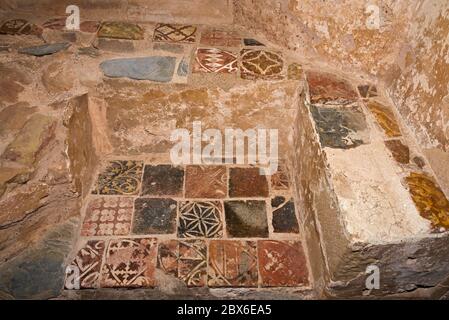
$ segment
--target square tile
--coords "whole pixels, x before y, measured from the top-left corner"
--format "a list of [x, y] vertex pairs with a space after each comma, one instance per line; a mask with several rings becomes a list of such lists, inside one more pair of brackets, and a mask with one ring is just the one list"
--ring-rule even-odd
[[160, 24], [158, 24], [155, 29], [154, 34], [153, 41], [166, 42], [177, 42], [194, 43], [196, 40], [196, 36], [197, 28], [193, 26], [189, 25]]
[[104, 264], [102, 270], [101, 287], [119, 287], [126, 288], [155, 287], [155, 281], [154, 274], [156, 266], [157, 254], [157, 243], [155, 238], [142, 238], [140, 239], [121, 239], [111, 240], [107, 249]]
[[133, 205], [134, 199], [130, 197], [101, 197], [91, 200], [89, 203], [86, 210], [86, 214], [82, 228], [81, 235], [84, 236], [101, 236], [124, 235], [128, 235], [130, 231], [133, 211]]
[[166, 273], [174, 276], [185, 282], [188, 287], [197, 287], [206, 285], [207, 273], [207, 247], [205, 242], [201, 240], [187, 240], [183, 241], [169, 240], [159, 244], [158, 257], [158, 268], [162, 270]]
[[399, 125], [393, 112], [391, 109], [377, 101], [368, 101], [367, 106], [370, 111], [374, 116], [378, 124], [383, 130], [386, 136], [390, 138], [397, 137], [401, 136], [401, 131]]
[[272, 190], [278, 191], [282, 191], [289, 190], [290, 186], [290, 184], [289, 179], [287, 171], [287, 167], [284, 163], [280, 161], [278, 167], [278, 171], [272, 175], [271, 176], [271, 186]]
[[268, 197], [268, 182], [266, 176], [260, 174], [259, 168], [230, 168], [229, 189], [229, 197]]
[[284, 66], [284, 62], [281, 56], [277, 53], [264, 50], [259, 50], [245, 49], [241, 51], [241, 63], [240, 67], [241, 77], [244, 79], [254, 80], [255, 79], [278, 80], [283, 78], [281, 74], [283, 70]]
[[196, 51], [196, 58], [193, 70], [194, 72], [215, 73], [234, 73], [238, 70], [237, 59], [237, 55], [231, 52], [219, 49], [213, 48], [198, 48]]
[[132, 230], [133, 234], [170, 234], [176, 232], [176, 225], [177, 203], [174, 199], [157, 199], [139, 198], [135, 200], [135, 210]]
[[184, 176], [184, 169], [181, 167], [175, 167], [171, 165], [146, 165], [144, 171], [142, 191], [142, 195], [159, 196], [182, 196], [183, 192]]
[[123, 39], [128, 40], [144, 40], [144, 29], [136, 24], [125, 22], [121, 22], [115, 21], [117, 22], [103, 22], [100, 27], [98, 31], [98, 37], [101, 38]]
[[210, 46], [233, 47], [239, 47], [241, 42], [241, 38], [239, 36], [237, 32], [233, 31], [222, 30], [216, 29], [208, 30], [202, 32], [200, 44]]
[[332, 74], [316, 72], [309, 72], [307, 75], [307, 80], [309, 87], [310, 100], [312, 104], [334, 104], [345, 105], [358, 101], [358, 95], [349, 82], [344, 79], [338, 78]]
[[273, 228], [275, 233], [299, 233], [299, 227], [297, 219], [295, 212], [295, 207], [293, 199], [281, 196], [277, 196], [271, 199], [272, 215], [272, 222]]
[[79, 284], [79, 289], [97, 288], [99, 284], [101, 264], [105, 248], [105, 241], [100, 240], [98, 241], [88, 241], [78, 252], [76, 256], [70, 264], [69, 267], [72, 271], [66, 275], [65, 288], [70, 289], [74, 288], [74, 284]]
[[186, 198], [209, 198], [213, 199], [217, 198], [221, 199], [227, 197], [227, 174], [225, 166], [186, 166], [186, 173], [185, 194]]
[[210, 238], [218, 238], [222, 237], [223, 233], [222, 213], [223, 211], [221, 202], [217, 201], [186, 201], [180, 203], [179, 208], [178, 238], [195, 238], [199, 237]]
[[224, 204], [227, 235], [232, 238], [251, 238], [255, 237], [266, 238], [268, 237], [268, 227], [266, 209], [266, 201], [249, 200], [247, 201], [225, 201]]
[[212, 240], [209, 245], [209, 254], [208, 285], [211, 287], [257, 287], [258, 283], [257, 256], [256, 247], [256, 242], [252, 241], [238, 241]]
[[118, 160], [116, 161], [112, 161], [99, 176], [97, 182], [96, 187], [93, 193], [103, 195], [136, 195], [139, 193], [141, 182], [143, 162], [139, 161], [128, 161]]
[[258, 241], [258, 248], [259, 270], [261, 281], [263, 287], [271, 287], [300, 286], [308, 284], [308, 271], [304, 253], [301, 243], [297, 241], [277, 241], [268, 240], [264, 241]]

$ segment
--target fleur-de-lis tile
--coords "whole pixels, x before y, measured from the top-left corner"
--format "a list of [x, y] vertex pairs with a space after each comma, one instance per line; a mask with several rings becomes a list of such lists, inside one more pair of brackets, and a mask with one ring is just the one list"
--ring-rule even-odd
[[143, 165], [143, 161], [138, 161], [118, 160], [116, 161], [111, 161], [101, 174], [99, 174], [96, 187], [93, 191], [93, 194], [108, 195], [134, 195], [138, 194], [140, 190]]

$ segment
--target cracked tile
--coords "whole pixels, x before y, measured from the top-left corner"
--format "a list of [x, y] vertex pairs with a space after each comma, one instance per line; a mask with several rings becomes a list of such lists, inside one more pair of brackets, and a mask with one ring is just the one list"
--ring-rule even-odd
[[226, 226], [228, 236], [232, 238], [251, 238], [255, 237], [266, 238], [268, 237], [268, 226], [266, 210], [266, 201], [248, 200], [246, 201], [225, 201], [224, 203]]
[[219, 49], [213, 48], [198, 48], [196, 51], [196, 58], [194, 66], [194, 72], [217, 73], [234, 73], [238, 70], [237, 59], [237, 55], [231, 52]]
[[283, 78], [281, 74], [284, 66], [284, 62], [282, 58], [278, 53], [262, 50], [245, 49], [241, 51], [241, 63], [240, 67], [241, 77], [244, 79], [252, 80], [256, 79], [277, 80]]
[[135, 210], [132, 230], [133, 234], [170, 234], [176, 232], [176, 225], [177, 203], [174, 199], [159, 199], [139, 198], [135, 200]]
[[229, 189], [229, 197], [268, 197], [268, 183], [266, 175], [261, 175], [258, 168], [230, 168]]
[[186, 198], [225, 198], [227, 194], [227, 175], [225, 166], [186, 166], [186, 175], [185, 190]]
[[93, 194], [108, 195], [135, 195], [139, 193], [141, 183], [141, 179], [143, 164], [141, 161], [128, 161], [119, 160], [115, 161], [111, 161], [109, 164], [99, 176], [97, 181], [96, 188], [93, 192]]
[[179, 208], [178, 238], [194, 238], [198, 237], [211, 238], [220, 238], [223, 234], [222, 211], [223, 211], [221, 202], [217, 201], [211, 201], [207, 202], [203, 201], [186, 201], [180, 203]]
[[299, 227], [295, 211], [295, 206], [292, 198], [288, 199], [282, 196], [278, 196], [271, 199], [272, 215], [272, 223], [275, 233], [299, 233]]
[[194, 43], [196, 40], [196, 36], [197, 28], [193, 26], [189, 25], [160, 24], [158, 24], [155, 29], [154, 34], [153, 41], [166, 42], [177, 42]]
[[159, 196], [182, 196], [183, 191], [184, 177], [184, 169], [181, 167], [177, 167], [170, 165], [146, 165], [144, 170], [142, 191], [142, 195]]

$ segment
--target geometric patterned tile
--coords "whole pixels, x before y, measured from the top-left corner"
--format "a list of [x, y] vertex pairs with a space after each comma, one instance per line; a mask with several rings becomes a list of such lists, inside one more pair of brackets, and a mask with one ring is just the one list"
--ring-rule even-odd
[[93, 194], [108, 195], [134, 195], [138, 194], [140, 188], [143, 163], [142, 161], [128, 161], [119, 160], [117, 161], [111, 161], [102, 173], [99, 174], [96, 188], [93, 192]]
[[[74, 284], [79, 284], [79, 289], [97, 288], [99, 284], [98, 281], [100, 277], [101, 265], [103, 255], [105, 248], [105, 241], [99, 240], [92, 241], [88, 241], [78, 252], [76, 256], [71, 263], [72, 273], [75, 269], [78, 274], [67, 274], [65, 285], [66, 288], [73, 288]], [[71, 277], [75, 276], [75, 278]]]
[[224, 201], [226, 227], [228, 236], [232, 238], [268, 238], [268, 226], [266, 208], [266, 201], [249, 200], [245, 201], [238, 200], [238, 201]]
[[201, 237], [208, 238], [220, 238], [223, 234], [223, 225], [221, 216], [223, 211], [221, 202], [217, 201], [200, 202], [198, 201], [186, 201], [180, 203], [179, 208], [178, 238], [197, 238]]
[[227, 174], [225, 166], [186, 166], [185, 198], [225, 198], [227, 194]]
[[244, 198], [249, 197], [268, 197], [268, 182], [266, 176], [260, 174], [259, 168], [230, 168], [229, 193], [229, 197], [240, 197]]
[[159, 244], [158, 257], [158, 268], [162, 270], [166, 273], [174, 276], [185, 282], [188, 287], [197, 287], [206, 285], [207, 271], [207, 250], [206, 243], [201, 240], [187, 240], [183, 241], [169, 240]]
[[240, 241], [218, 240], [212, 240], [209, 245], [209, 254], [208, 283], [209, 287], [256, 287], [258, 283], [257, 256], [256, 245], [256, 241]]
[[124, 235], [128, 235], [130, 231], [133, 209], [133, 198], [129, 197], [100, 197], [102, 198], [97, 198], [91, 201], [88, 205], [81, 233], [82, 236], [101, 236]]
[[276, 80], [282, 78], [281, 74], [283, 70], [284, 63], [282, 58], [279, 54], [272, 52], [261, 50], [245, 49], [241, 51], [241, 66], [240, 64], [241, 78], [251, 80], [257, 79]]
[[308, 284], [308, 271], [304, 253], [300, 241], [279, 241], [266, 240], [258, 242], [259, 273], [261, 278], [262, 287], [276, 287], [299, 286]]
[[102, 272], [101, 287], [135, 288], [144, 287], [155, 287], [155, 282], [154, 273], [156, 265], [157, 253], [157, 243], [155, 238], [141, 238], [139, 239], [121, 239], [111, 240], [107, 250]]
[[295, 212], [295, 206], [292, 198], [288, 199], [281, 196], [277, 196], [271, 199], [272, 213], [272, 222], [275, 233], [299, 233], [299, 228], [298, 223]]
[[182, 196], [184, 180], [184, 169], [181, 167], [175, 167], [171, 165], [146, 165], [144, 171], [142, 191], [142, 195], [159, 196]]
[[192, 43], [196, 41], [196, 34], [197, 28], [193, 26], [189, 25], [184, 25], [162, 24], [158, 24], [155, 29], [154, 34], [153, 41], [166, 42], [179, 42]]
[[154, 234], [170, 234], [176, 232], [176, 224], [177, 202], [171, 199], [157, 199], [139, 198], [135, 200], [135, 212], [132, 230], [133, 234], [139, 234], [143, 235]]
[[213, 48], [198, 48], [196, 51], [196, 62], [193, 70], [194, 72], [215, 73], [235, 73], [238, 69], [237, 60], [237, 56], [231, 52], [219, 49]]
[[213, 29], [202, 32], [200, 44], [210, 46], [233, 47], [239, 47], [241, 40], [237, 32], [223, 30]]

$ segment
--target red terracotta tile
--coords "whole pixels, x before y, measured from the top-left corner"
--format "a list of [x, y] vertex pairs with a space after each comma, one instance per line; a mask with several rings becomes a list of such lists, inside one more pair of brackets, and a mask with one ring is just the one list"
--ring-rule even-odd
[[268, 197], [268, 182], [266, 176], [260, 174], [259, 168], [230, 168], [229, 193], [229, 197]]
[[358, 100], [358, 95], [352, 87], [346, 80], [337, 78], [337, 77], [331, 74], [312, 72], [307, 73], [307, 79], [308, 83], [311, 103], [326, 103], [330, 102], [334, 103], [337, 102], [340, 104], [346, 104], [354, 102]]
[[219, 49], [213, 48], [198, 48], [196, 52], [196, 61], [193, 68], [193, 72], [218, 73], [234, 73], [238, 70], [237, 63], [237, 55], [231, 52]]
[[223, 166], [186, 166], [186, 175], [185, 190], [186, 198], [224, 198], [227, 194], [227, 177], [226, 168]]
[[208, 30], [202, 33], [200, 44], [210, 46], [233, 47], [239, 47], [241, 42], [241, 38], [239, 36], [237, 32], [217, 29]]

